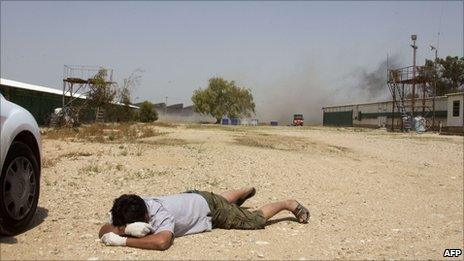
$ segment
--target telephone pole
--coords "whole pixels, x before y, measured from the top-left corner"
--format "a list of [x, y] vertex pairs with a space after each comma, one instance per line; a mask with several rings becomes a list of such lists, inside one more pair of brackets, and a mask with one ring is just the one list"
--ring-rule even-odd
[[418, 48], [416, 45], [417, 35], [411, 35], [411, 39], [413, 42], [414, 43], [410, 46], [413, 48], [413, 66], [412, 85], [412, 95], [411, 100], [412, 110], [411, 114], [412, 119], [414, 118], [415, 104], [415, 86], [416, 68], [416, 52]]
[[167, 112], [167, 106], [168, 96], [166, 96], [165, 99], [165, 104], [164, 113], [166, 116]]
[[[431, 51], [435, 51], [435, 58], [433, 66], [434, 71], [433, 69], [434, 74], [433, 76], [434, 80], [434, 84], [432, 92], [432, 129], [436, 128], [435, 127], [435, 100], [437, 85], [438, 72], [437, 71], [438, 53], [438, 45], [437, 43], [437, 47], [431, 46], [430, 45]], [[439, 32], [438, 35], [439, 37]]]

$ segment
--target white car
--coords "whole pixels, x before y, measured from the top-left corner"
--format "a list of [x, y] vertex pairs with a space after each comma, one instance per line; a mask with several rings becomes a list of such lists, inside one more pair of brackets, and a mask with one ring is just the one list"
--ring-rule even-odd
[[0, 180], [0, 234], [12, 235], [17, 234], [25, 230], [34, 216], [39, 198], [41, 167], [41, 141], [40, 132], [37, 123], [32, 115], [25, 109], [13, 103], [8, 101], [0, 94], [0, 167], [1, 171]]

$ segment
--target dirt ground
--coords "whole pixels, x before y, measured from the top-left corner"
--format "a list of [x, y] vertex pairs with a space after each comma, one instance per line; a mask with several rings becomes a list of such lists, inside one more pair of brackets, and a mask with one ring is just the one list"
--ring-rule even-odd
[[[144, 126], [156, 132], [139, 137], [110, 136], [88, 142], [75, 138], [61, 139], [54, 135], [44, 136], [43, 143], [44, 165], [41, 181], [41, 195], [38, 209], [31, 229], [14, 237], [1, 238], [1, 259], [242, 259], [441, 259], [445, 248], [463, 248], [463, 137], [432, 134], [405, 134], [374, 130], [347, 128], [302, 127], [226, 127], [199, 125], [179, 125], [160, 124]], [[279, 214], [266, 229], [253, 231], [220, 230], [177, 238], [171, 248], [163, 252], [104, 246], [97, 237], [98, 228], [106, 221], [113, 199], [123, 193], [135, 193], [143, 195], [159, 195], [177, 193], [193, 188], [218, 192], [244, 186], [256, 186], [257, 195], [244, 204], [252, 208], [280, 199], [295, 198], [308, 207], [311, 213], [310, 223], [305, 225], [297, 223], [289, 212]]]

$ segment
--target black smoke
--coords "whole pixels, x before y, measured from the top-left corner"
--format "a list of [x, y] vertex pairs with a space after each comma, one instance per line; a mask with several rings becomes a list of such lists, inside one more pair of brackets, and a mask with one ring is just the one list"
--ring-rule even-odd
[[385, 98], [386, 91], [388, 90], [387, 83], [387, 69], [391, 69], [398, 68], [400, 65], [399, 55], [396, 55], [391, 57], [380, 62], [374, 69], [370, 70], [366, 69], [362, 69], [358, 72], [356, 76], [358, 79], [358, 87], [367, 99], [370, 100], [377, 98]]

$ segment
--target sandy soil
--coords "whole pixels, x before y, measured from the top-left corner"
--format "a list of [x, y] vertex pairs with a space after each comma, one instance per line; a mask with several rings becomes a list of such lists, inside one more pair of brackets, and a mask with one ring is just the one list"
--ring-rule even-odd
[[[20, 235], [1, 239], [1, 259], [276, 259], [441, 259], [445, 248], [463, 248], [463, 138], [430, 134], [401, 134], [375, 130], [311, 127], [300, 128], [282, 127], [239, 127], [233, 128], [182, 125], [153, 128], [166, 134], [129, 142], [89, 143], [51, 139], [42, 140], [45, 160], [41, 183], [41, 197], [32, 228]], [[310, 224], [305, 225], [294, 222], [290, 213], [280, 213], [275, 219], [280, 221], [270, 225], [264, 230], [250, 231], [220, 230], [178, 238], [170, 249], [163, 252], [104, 246], [97, 238], [98, 229], [107, 219], [107, 214], [113, 199], [123, 193], [136, 193], [144, 195], [160, 195], [180, 192], [193, 188], [217, 192], [244, 186], [256, 186], [257, 195], [244, 204], [253, 208], [278, 199], [296, 198], [311, 210]]]

